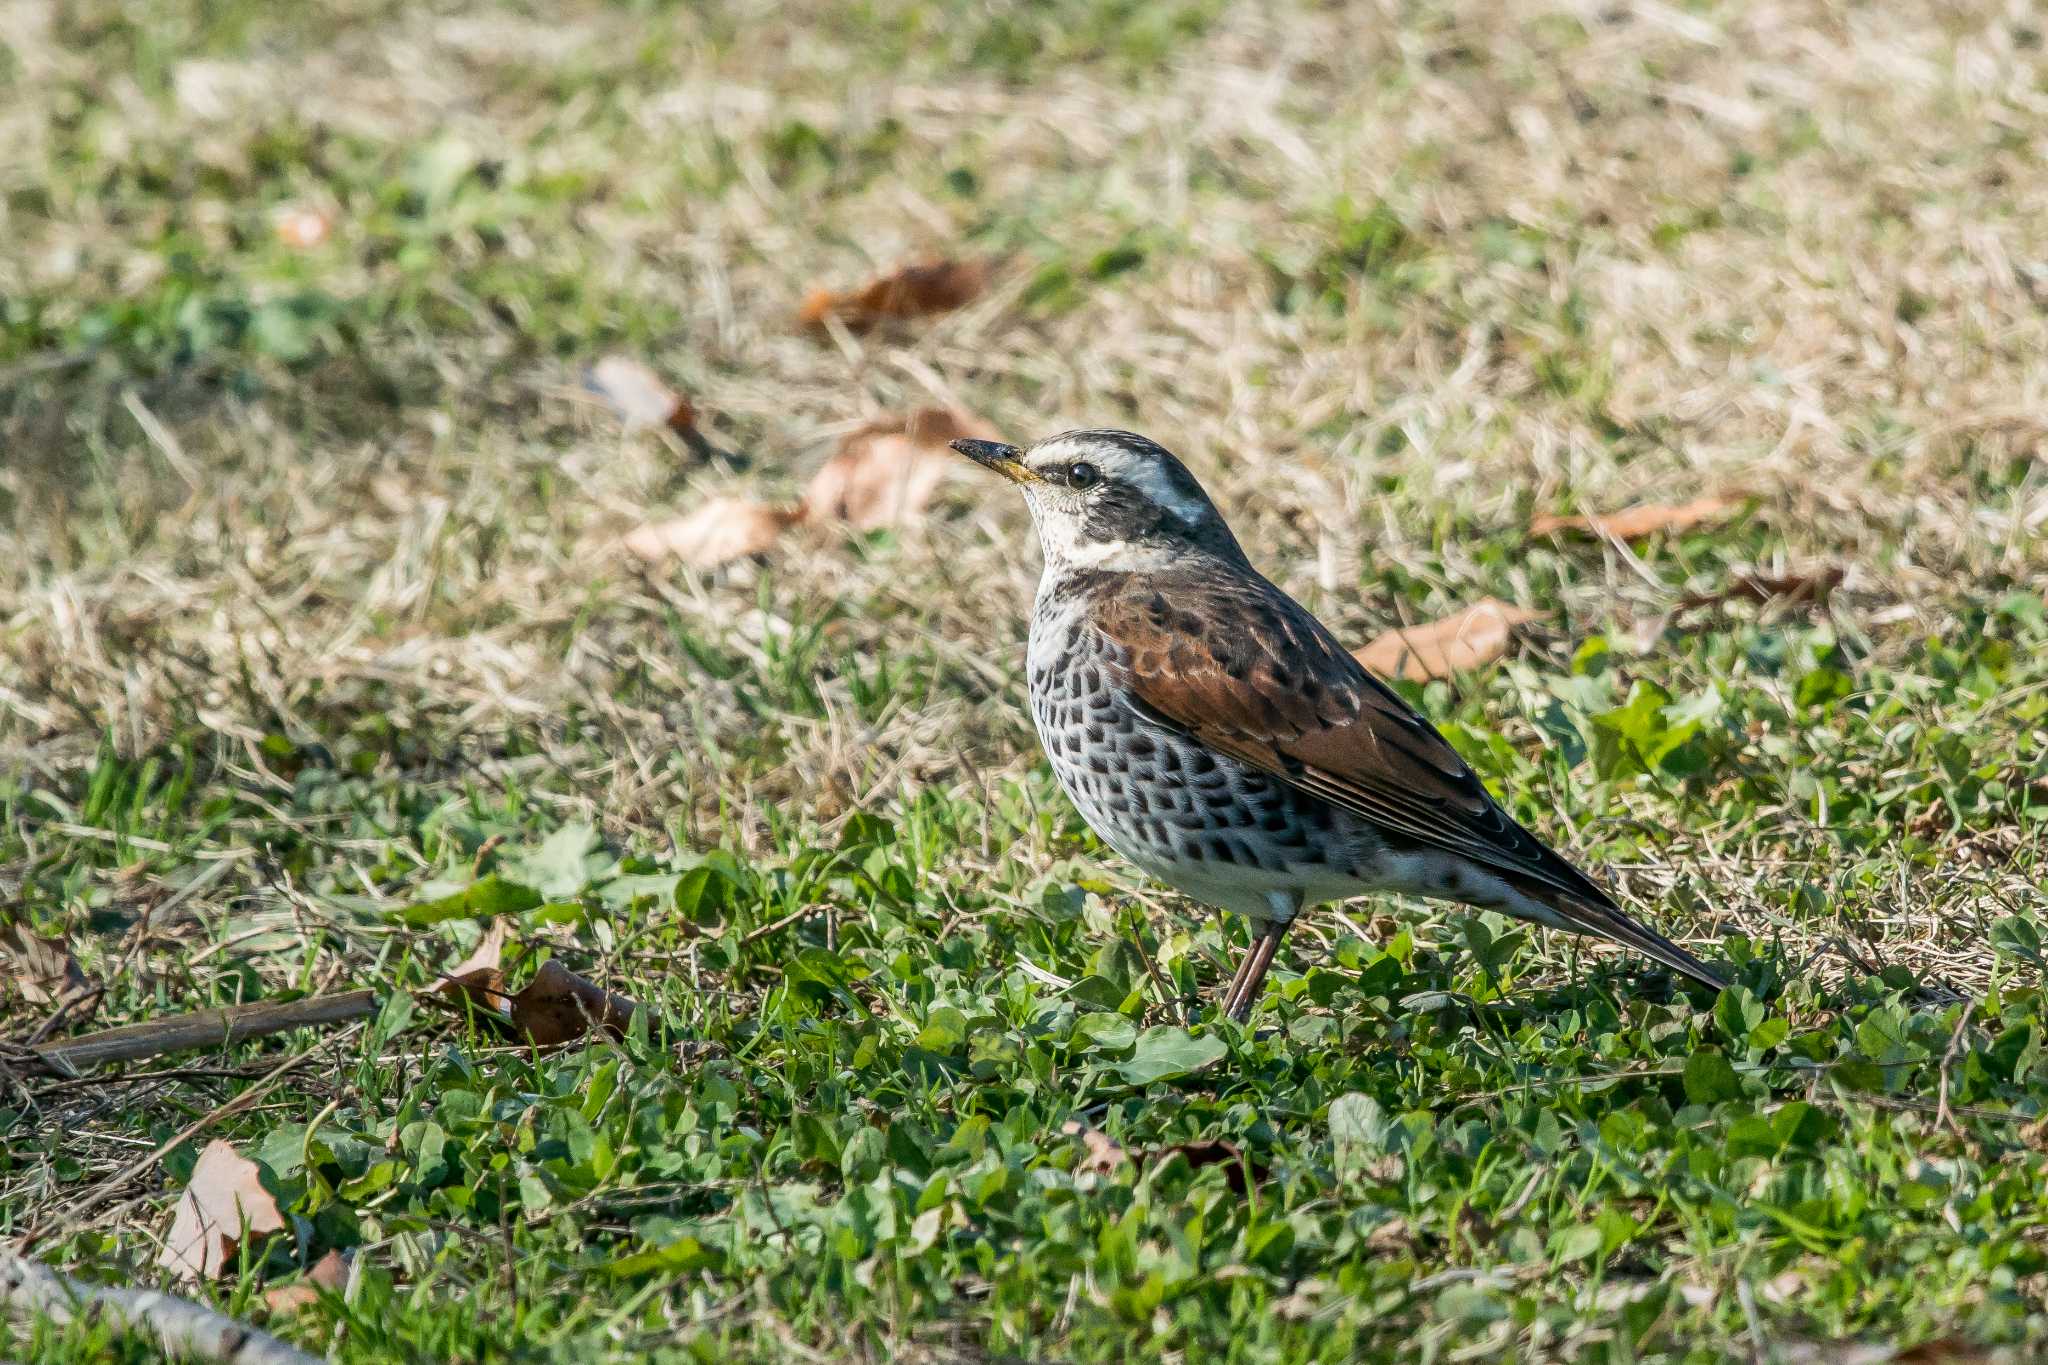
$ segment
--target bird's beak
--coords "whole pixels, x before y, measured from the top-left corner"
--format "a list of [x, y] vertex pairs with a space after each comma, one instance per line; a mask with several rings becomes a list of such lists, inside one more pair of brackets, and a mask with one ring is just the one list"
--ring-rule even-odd
[[1021, 448], [999, 442], [973, 439], [958, 439], [950, 442], [951, 448], [982, 466], [1016, 483], [1029, 484], [1043, 481], [1023, 461]]

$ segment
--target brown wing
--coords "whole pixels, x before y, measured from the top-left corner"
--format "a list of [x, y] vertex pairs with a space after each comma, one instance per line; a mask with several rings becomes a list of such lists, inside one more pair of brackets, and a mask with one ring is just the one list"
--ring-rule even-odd
[[1254, 574], [1231, 578], [1168, 575], [1096, 598], [1092, 624], [1124, 656], [1124, 685], [1133, 702], [1155, 721], [1197, 737], [1213, 748], [1365, 818], [1395, 840], [1460, 855], [1495, 871], [1555, 913], [1557, 924], [1624, 943], [1717, 989], [1724, 983], [1692, 955], [1624, 914], [1596, 884], [1507, 816], [1444, 737], [1342, 648], [1322, 624], [1275, 586]]
[[1465, 856], [1520, 880], [1529, 878], [1568, 895], [1605, 901], [1598, 888], [1510, 819], [1439, 732], [1355, 661], [1314, 617], [1267, 581], [1174, 578], [1099, 599], [1095, 627], [1128, 655], [1126, 688], [1154, 716], [1230, 755], [1361, 816], [1399, 839]]
[[1168, 575], [1095, 598], [1092, 625], [1124, 656], [1124, 685], [1133, 702], [1155, 722], [1186, 732], [1220, 751], [1364, 818], [1395, 840], [1460, 855], [1495, 871], [1555, 913], [1557, 925], [1613, 939], [1718, 989], [1723, 981], [1689, 953], [1624, 914], [1598, 886], [1508, 817], [1442, 736], [1339, 645], [1322, 624], [1272, 584], [1254, 575], [1227, 578]]

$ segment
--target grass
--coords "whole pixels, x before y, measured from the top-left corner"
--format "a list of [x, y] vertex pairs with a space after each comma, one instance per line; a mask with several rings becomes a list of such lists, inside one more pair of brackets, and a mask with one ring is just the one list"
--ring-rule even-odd
[[[296, 1058], [258, 1099], [210, 1126], [263, 1162], [296, 1227], [206, 1293], [238, 1315], [329, 1247], [355, 1251], [349, 1290], [272, 1328], [335, 1359], [1794, 1360], [2019, 1358], [2048, 1343], [2042, 886], [2048, 807], [2048, 312], [2040, 26], [2000, 5], [1112, 4], [491, 7], [30, 0], [0, 33], [0, 824], [0, 904], [73, 950], [106, 992], [72, 1030], [297, 991], [390, 988], [373, 1022], [61, 1081], [8, 1072], [0, 1099], [0, 1232], [78, 1274], [154, 1284], [156, 1249], [203, 1137], [119, 1188], [113, 1174]], [[1225, 978], [1244, 932], [1143, 883], [1098, 845], [1051, 783], [1021, 709], [1023, 623], [1035, 572], [1021, 510], [968, 480], [904, 532], [799, 540], [761, 566], [646, 572], [616, 548], [639, 519], [733, 488], [780, 498], [866, 416], [956, 402], [1018, 437], [1102, 422], [1145, 429], [1189, 457], [1270, 573], [1355, 639], [1492, 595], [1552, 613], [1509, 661], [1408, 692], [1532, 824], [1740, 983], [1709, 1000], [1603, 948], [1421, 905], [1357, 903], [1318, 913], [1285, 952], [1249, 1029], [1182, 1008]], [[538, 1056], [407, 999], [476, 942], [480, 921], [405, 913], [491, 875], [532, 890], [517, 936], [648, 1006], [631, 1038]], [[989, 297], [917, 330], [819, 340], [791, 324], [800, 297], [935, 250], [1002, 257]], [[577, 398], [578, 368], [615, 349], [648, 361], [693, 395], [720, 458], [617, 427]], [[1741, 516], [1632, 547], [1525, 534], [1531, 515], [1743, 491]], [[140, 1342], [30, 1324], [0, 1330], [10, 1358], [150, 1359]], [[1841, 569], [1826, 602], [1685, 604], [1743, 575]], [[294, 248], [272, 226], [287, 206], [328, 214], [331, 238]], [[47, 1018], [9, 987], [0, 1018], [17, 1042]]]

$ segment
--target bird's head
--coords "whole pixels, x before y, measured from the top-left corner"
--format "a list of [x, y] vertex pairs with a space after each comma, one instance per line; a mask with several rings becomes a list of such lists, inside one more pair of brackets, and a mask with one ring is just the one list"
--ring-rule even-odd
[[1051, 573], [1077, 569], [1132, 572], [1165, 567], [1190, 556], [1212, 555], [1243, 562], [1243, 554], [1229, 528], [1196, 479], [1174, 455], [1150, 439], [1126, 431], [1101, 429], [1066, 432], [1023, 448], [989, 440], [953, 440], [951, 448], [1022, 487]]

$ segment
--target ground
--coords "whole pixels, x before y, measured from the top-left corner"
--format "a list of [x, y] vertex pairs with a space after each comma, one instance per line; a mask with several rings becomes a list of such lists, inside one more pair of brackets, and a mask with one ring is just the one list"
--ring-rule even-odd
[[[162, 1284], [156, 1253], [202, 1143], [223, 1137], [261, 1161], [294, 1229], [196, 1293], [337, 1360], [1960, 1359], [2048, 1344], [2042, 892], [2048, 811], [2048, 61], [2041, 18], [2022, 2], [975, 3], [259, 4], [251, 0], [7, 0], [0, 25], [0, 904], [106, 986], [59, 1035], [220, 1003], [371, 986], [390, 1002], [372, 1020], [54, 1080], [10, 1061], [0, 1096], [0, 1234], [89, 1279]], [[901, 531], [798, 533], [760, 561], [707, 571], [635, 560], [621, 534], [724, 493], [785, 498], [864, 419], [951, 404], [1022, 440], [1079, 424], [1138, 428], [1184, 454], [1268, 573], [1357, 641], [1491, 596], [1544, 613], [1505, 660], [1406, 690], [1529, 824], [1740, 984], [1713, 1000], [1616, 951], [1424, 905], [1357, 902], [1310, 915], [1245, 1029], [1203, 1011], [1245, 934], [1141, 880], [1097, 843], [1051, 783], [1022, 708], [1022, 637], [1036, 561], [1009, 490], [961, 477]], [[531, 965], [549, 955], [645, 1006], [628, 1038], [536, 1053], [409, 995], [477, 943], [481, 920], [415, 910], [495, 874]], [[998, 262], [990, 291], [954, 314], [861, 334], [797, 326], [804, 295], [940, 254]], [[692, 396], [706, 445], [620, 426], [577, 378], [603, 354], [636, 357]], [[1694, 528], [1629, 540], [1530, 532], [1535, 516], [1731, 498]], [[40, 1325], [0, 1330], [21, 1360], [150, 1359], [142, 1344]], [[260, 1294], [333, 1247], [354, 1253], [347, 1291], [267, 1318]], [[8, 980], [0, 1024], [25, 1043], [51, 1015]], [[1836, 581], [1833, 594], [1742, 593], [1745, 580]]]

